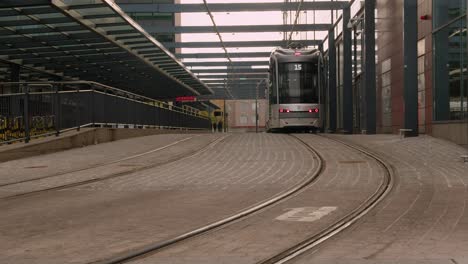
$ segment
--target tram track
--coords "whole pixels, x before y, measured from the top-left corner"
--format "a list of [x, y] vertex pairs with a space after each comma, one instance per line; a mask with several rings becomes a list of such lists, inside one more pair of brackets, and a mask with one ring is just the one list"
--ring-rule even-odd
[[[202, 148], [183, 155], [176, 156], [168, 160], [161, 162], [139, 167], [124, 171], [107, 175], [103, 177], [98, 177], [82, 181], [73, 182], [48, 188], [21, 193], [3, 197], [0, 197], [0, 200], [8, 200], [46, 192], [66, 189], [84, 185], [116, 178], [125, 176], [130, 174], [147, 170], [170, 164], [193, 156], [203, 152], [226, 139], [229, 136], [223, 136], [211, 142]], [[112, 161], [74, 170], [47, 176], [10, 183], [0, 185], [0, 188], [42, 180], [50, 178], [63, 176], [69, 174], [98, 168], [138, 158], [169, 148], [194, 138], [195, 137], [190, 137], [179, 140], [172, 143], [152, 150], [127, 157]]]
[[[244, 210], [236, 214], [213, 223], [185, 233], [173, 238], [131, 251], [107, 260], [95, 261], [87, 264], [112, 264], [125, 263], [136, 260], [145, 258], [159, 251], [176, 245], [202, 235], [207, 235], [211, 232], [215, 232], [236, 222], [244, 220], [299, 194], [313, 184], [325, 170], [326, 166], [326, 162], [317, 150], [301, 139], [293, 135], [290, 135], [307, 148], [311, 153], [317, 157], [319, 164], [311, 176], [306, 181], [302, 182], [294, 187], [258, 204]], [[320, 245], [342, 232], [355, 223], [363, 217], [383, 200], [392, 189], [394, 182], [394, 173], [392, 167], [382, 159], [376, 155], [364, 149], [342, 141], [327, 137], [325, 138], [337, 142], [363, 154], [376, 161], [382, 168], [385, 174], [379, 187], [371, 196], [352, 211], [330, 226], [298, 243], [273, 256], [258, 262], [255, 264], [275, 264], [286, 263]]]
[[299, 143], [305, 147], [316, 159], [318, 161], [318, 165], [308, 178], [293, 187], [257, 204], [247, 208], [235, 214], [217, 221], [179, 235], [164, 241], [157, 242], [146, 246], [139, 249], [133, 250], [105, 260], [100, 260], [87, 263], [89, 264], [113, 264], [124, 263], [145, 257], [156, 252], [183, 242], [195, 237], [207, 234], [220, 229], [236, 222], [244, 220], [260, 212], [276, 205], [298, 194], [313, 184], [325, 170], [326, 165], [325, 161], [318, 151], [302, 140], [297, 137], [290, 135], [292, 137]]
[[170, 147], [189, 140], [195, 137], [189, 137], [174, 142], [170, 144], [148, 151], [119, 159], [107, 162], [95, 164], [94, 165], [67, 171], [52, 174], [39, 177], [22, 180], [20, 181], [4, 183], [0, 184], [0, 188], [3, 187], [15, 185], [30, 182], [61, 176], [68, 174], [94, 169], [110, 165], [140, 157], [169, 148]]
[[255, 264], [274, 264], [293, 263], [295, 258], [300, 256], [324, 243], [328, 240], [341, 233], [361, 219], [383, 200], [392, 190], [394, 183], [394, 171], [392, 167], [381, 158], [375, 154], [363, 148], [335, 139], [326, 136], [327, 139], [340, 143], [369, 157], [377, 162], [383, 168], [385, 175], [380, 186], [371, 196], [352, 211], [330, 226], [300, 242], [293, 246], [288, 248], [273, 256], [258, 262]]

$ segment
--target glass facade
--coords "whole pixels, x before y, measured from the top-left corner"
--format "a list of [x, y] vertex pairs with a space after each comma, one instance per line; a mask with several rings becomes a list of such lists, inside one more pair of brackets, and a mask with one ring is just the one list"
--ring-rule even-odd
[[463, 120], [468, 119], [468, 110], [467, 105], [468, 86], [467, 65], [468, 61], [467, 50], [466, 0], [434, 0], [433, 4], [434, 12], [433, 26], [434, 30], [433, 36], [434, 54], [434, 121]]

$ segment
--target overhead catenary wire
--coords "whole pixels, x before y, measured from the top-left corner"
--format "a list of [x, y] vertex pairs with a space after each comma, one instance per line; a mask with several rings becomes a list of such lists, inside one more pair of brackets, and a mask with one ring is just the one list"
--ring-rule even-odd
[[[204, 5], [207, 12], [211, 20], [216, 33], [217, 34], [220, 41], [220, 43], [224, 51], [226, 57], [228, 61], [231, 68], [234, 69], [234, 68], [233, 64], [226, 47], [221, 35], [219, 31], [213, 15], [210, 10], [208, 6], [208, 4], [206, 0], [203, 0]], [[234, 98], [228, 86], [229, 85], [225, 85], [225, 89], [227, 93], [231, 98], [231, 99], [235, 99]]]
[[301, 9], [302, 9], [302, 5], [304, 1], [302, 0], [301, 0], [298, 5], [298, 7], [296, 11], [296, 14], [294, 22], [292, 25], [292, 27], [288, 38], [287, 45], [288, 47], [291, 44], [292, 38], [293, 33], [298, 21]]

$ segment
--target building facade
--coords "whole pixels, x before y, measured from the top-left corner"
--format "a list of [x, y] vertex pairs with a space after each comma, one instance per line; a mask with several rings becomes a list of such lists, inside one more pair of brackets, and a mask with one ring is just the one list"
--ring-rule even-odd
[[[404, 1], [414, 1], [417, 5], [418, 18], [417, 35], [417, 79], [418, 109], [418, 129], [420, 134], [427, 134], [447, 139], [462, 145], [468, 145], [468, 78], [467, 31], [466, 0], [375, 0], [376, 6], [375, 18], [376, 58], [376, 113], [377, 133], [396, 133], [405, 128], [405, 92], [404, 75], [405, 69], [404, 54]], [[361, 82], [363, 63], [365, 57], [363, 37], [365, 25], [363, 21], [364, 14], [364, 1], [355, 1], [357, 6], [353, 12], [353, 85], [354, 123], [355, 133], [366, 129], [363, 121], [366, 117], [365, 109], [361, 104], [367, 99], [360, 94], [363, 89]], [[343, 51], [342, 35], [338, 32], [336, 39], [337, 69], [337, 125], [338, 131], [342, 127], [343, 87]]]

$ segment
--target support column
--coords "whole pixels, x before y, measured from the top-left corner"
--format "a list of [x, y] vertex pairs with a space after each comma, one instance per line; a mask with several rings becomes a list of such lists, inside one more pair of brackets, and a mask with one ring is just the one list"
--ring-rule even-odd
[[[10, 82], [19, 82], [20, 80], [20, 66], [16, 64], [10, 64]], [[9, 85], [11, 86], [7, 86], [6, 89], [4, 89], [3, 93], [7, 94], [10, 93], [16, 93], [20, 91], [18, 91], [19, 85]]]
[[336, 132], [337, 105], [336, 97], [337, 89], [337, 79], [336, 68], [337, 70], [336, 64], [337, 60], [336, 56], [335, 35], [334, 28], [329, 30], [328, 47], [328, 106], [328, 110], [329, 114], [328, 127], [329, 132]]
[[417, 0], [404, 0], [403, 21], [403, 32], [404, 64], [404, 129], [411, 129], [411, 131], [406, 133], [407, 136], [418, 136], [418, 99], [417, 54], [418, 27], [417, 12]]
[[367, 116], [366, 119], [366, 126], [367, 134], [376, 134], [376, 114], [377, 110], [376, 105], [376, 84], [375, 39], [375, 0], [365, 0], [364, 37], [365, 41], [364, 50], [364, 82], [365, 96], [366, 100], [365, 104]]
[[348, 7], [343, 10], [343, 69], [344, 67], [343, 74], [343, 114], [342, 112], [343, 120], [343, 128], [345, 133], [349, 134], [353, 134], [353, 96], [352, 73], [352, 40], [351, 31], [352, 29], [347, 26], [350, 21], [350, 7]]

